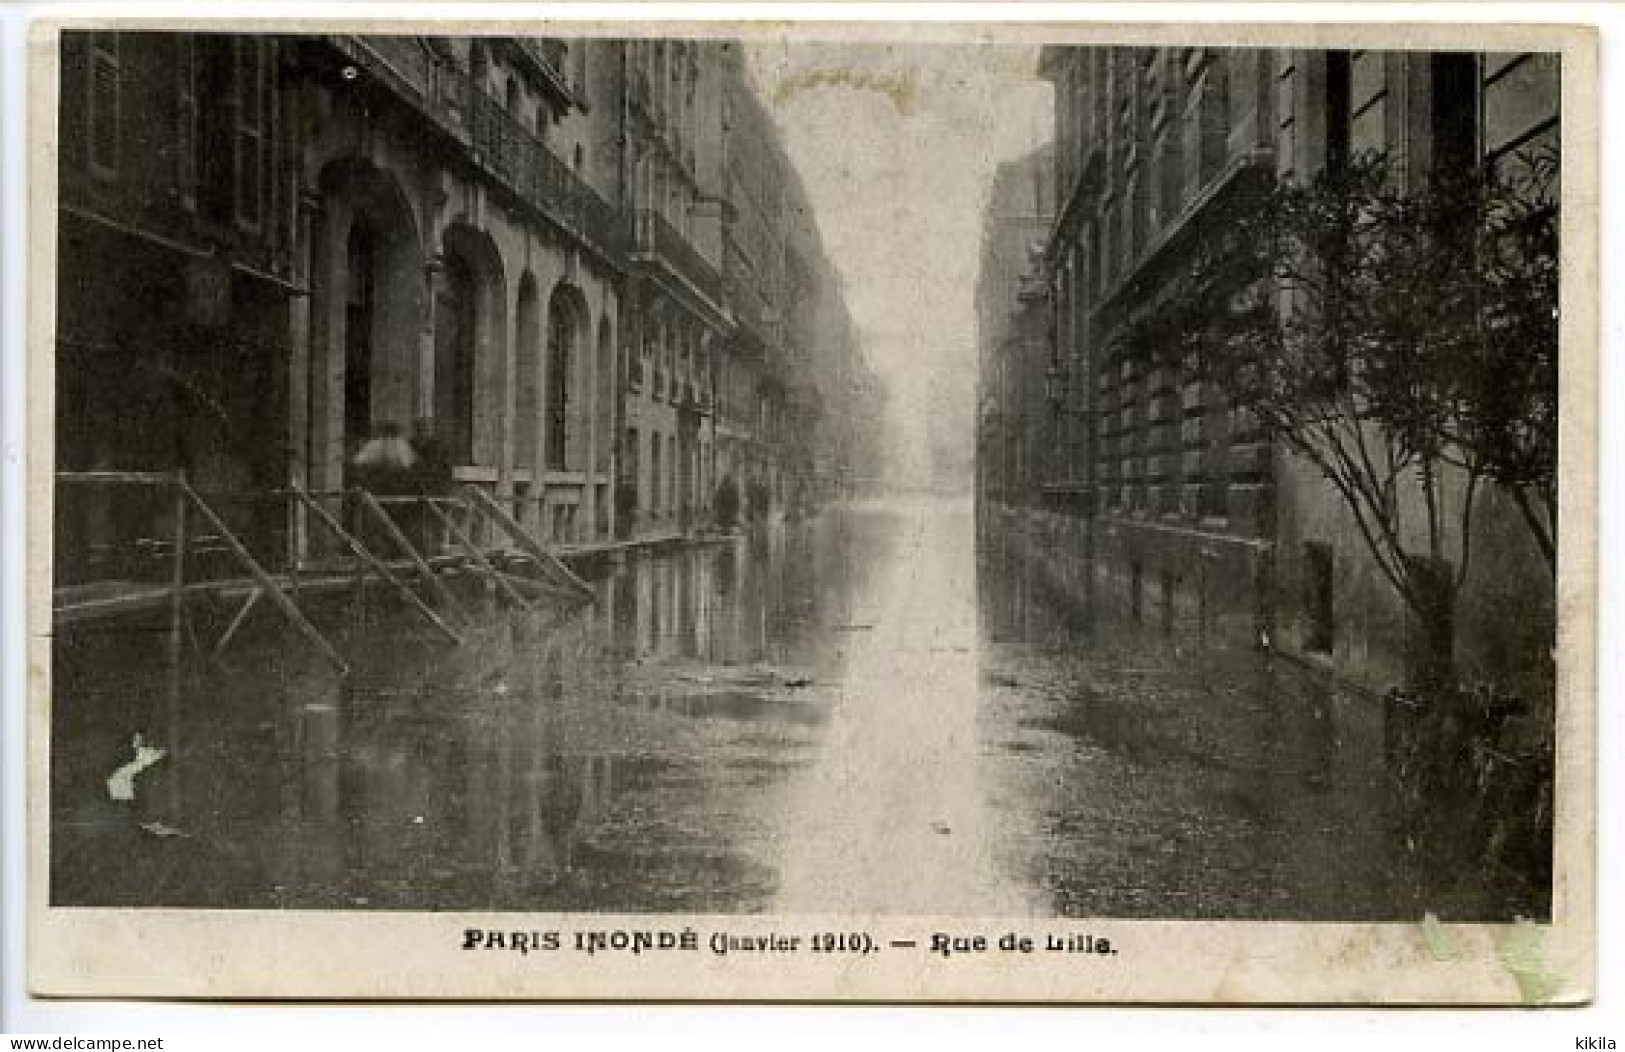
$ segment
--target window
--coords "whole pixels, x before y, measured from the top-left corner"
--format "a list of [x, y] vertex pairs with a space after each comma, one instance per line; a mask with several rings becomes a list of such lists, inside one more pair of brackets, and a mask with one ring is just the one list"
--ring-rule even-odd
[[1088, 229], [1088, 237], [1087, 252], [1089, 260], [1089, 287], [1091, 300], [1098, 302], [1105, 285], [1105, 272], [1107, 265], [1102, 229], [1091, 223]]
[[659, 434], [650, 434], [650, 486], [649, 509], [655, 517], [659, 517], [662, 507], [662, 443]]
[[573, 347], [574, 319], [572, 309], [556, 295], [549, 311], [548, 336], [548, 370], [546, 375], [548, 403], [546, 450], [547, 466], [555, 470], [564, 470], [568, 465], [566, 445], [568, 435], [569, 391], [574, 358]]
[[1105, 222], [1106, 228], [1105, 264], [1108, 288], [1125, 269], [1126, 260], [1116, 204], [1107, 205]]
[[1128, 176], [1125, 192], [1126, 208], [1128, 212], [1126, 238], [1123, 247], [1122, 269], [1126, 274], [1132, 263], [1145, 248], [1149, 239], [1148, 221], [1150, 208], [1148, 187], [1140, 169], [1136, 167]]
[[1433, 56], [1433, 89], [1431, 103], [1431, 117], [1433, 125], [1433, 166], [1435, 171], [1462, 172], [1470, 170], [1477, 162], [1479, 151], [1478, 139], [1479, 77], [1477, 56], [1470, 53], [1444, 53]]
[[176, 184], [182, 201], [189, 207], [195, 203], [197, 176], [197, 155], [198, 121], [195, 39], [190, 35], [182, 34], [175, 37], [176, 115], [175, 138], [176, 164]]
[[347, 245], [345, 312], [345, 334], [344, 417], [346, 438], [352, 440], [362, 439], [370, 433], [372, 420], [371, 394], [372, 390], [373, 340], [376, 301], [375, 290], [376, 256], [372, 233], [364, 220], [358, 220], [351, 228]]
[[1351, 55], [1346, 51], [1332, 51], [1327, 53], [1326, 90], [1326, 168], [1337, 172], [1347, 166], [1350, 150], [1352, 79]]
[[535, 447], [539, 437], [541, 412], [541, 356], [539, 315], [540, 308], [537, 284], [528, 272], [521, 281], [516, 311], [514, 461], [516, 467], [529, 468], [535, 466]]
[[119, 34], [114, 33], [91, 33], [90, 38], [88, 71], [87, 128], [88, 155], [91, 170], [98, 175], [111, 176], [118, 172], [120, 155], [121, 58]]
[[668, 475], [666, 494], [668, 510], [675, 510], [677, 503], [677, 444], [675, 436], [667, 436], [667, 455], [666, 468]]
[[1335, 641], [1334, 605], [1334, 561], [1331, 545], [1319, 542], [1309, 542], [1304, 545], [1304, 608], [1305, 620], [1303, 646], [1310, 653], [1332, 654]]
[[1183, 175], [1179, 162], [1179, 130], [1177, 120], [1170, 119], [1158, 137], [1155, 147], [1151, 193], [1151, 212], [1149, 223], [1151, 229], [1156, 232], [1174, 219], [1179, 211]]
[[[517, 76], [510, 76], [506, 83], [504, 103], [505, 109], [508, 115], [518, 121], [525, 122], [523, 99]], [[534, 118], [530, 123], [535, 126]]]
[[473, 464], [473, 438], [475, 422], [476, 366], [476, 349], [478, 345], [478, 297], [474, 273], [460, 254], [450, 253], [445, 258], [444, 270], [436, 288], [434, 315], [436, 329], [435, 348], [435, 414], [454, 464]]
[[1346, 136], [1349, 151], [1387, 151], [1389, 144], [1388, 114], [1389, 106], [1388, 77], [1389, 53], [1377, 51], [1357, 51], [1348, 53], [1348, 99], [1346, 113], [1348, 125]]
[[233, 102], [235, 113], [234, 160], [234, 210], [238, 223], [255, 230], [261, 225], [264, 209], [264, 173], [267, 136], [265, 107], [267, 62], [266, 57], [267, 41], [254, 37], [238, 37], [235, 43], [235, 69]]

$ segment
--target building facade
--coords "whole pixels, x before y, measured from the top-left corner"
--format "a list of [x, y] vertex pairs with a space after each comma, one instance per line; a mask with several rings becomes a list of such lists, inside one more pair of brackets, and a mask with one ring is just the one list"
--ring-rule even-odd
[[855, 324], [844, 300], [839, 276], [823, 247], [808, 195], [786, 151], [772, 116], [753, 87], [742, 50], [725, 44], [719, 67], [726, 77], [724, 112], [728, 211], [724, 229], [724, 278], [735, 314], [735, 338], [722, 368], [726, 402], [718, 417], [718, 477], [736, 480], [751, 507], [799, 515], [879, 471], [884, 394], [861, 350]]
[[984, 225], [976, 297], [978, 359], [977, 426], [977, 491], [991, 504], [1041, 510], [1056, 467], [1053, 456], [1058, 406], [1051, 407], [1046, 382], [1053, 386], [1053, 306], [1041, 255], [1055, 218], [1053, 148], [1045, 148], [1019, 160], [1001, 165], [996, 172]]
[[624, 44], [628, 84], [624, 131], [628, 149], [629, 203], [636, 233], [631, 287], [637, 351], [627, 385], [625, 442], [630, 454], [625, 478], [636, 486], [636, 529], [684, 530], [709, 508], [713, 489], [714, 360], [721, 352], [732, 324], [721, 281], [724, 152], [721, 101], [724, 89], [717, 61], [723, 42], [647, 40]]
[[[1448, 166], [1506, 163], [1559, 134], [1556, 56], [1245, 49], [1050, 47], [1041, 56], [1041, 74], [1054, 84], [1056, 213], [1044, 257], [1052, 318], [1047, 447], [1054, 451], [1039, 486], [1024, 478], [1020, 494], [986, 494], [995, 504], [1029, 503], [1090, 565], [1088, 579], [1139, 617], [1169, 629], [1229, 630], [1322, 666], [1355, 683], [1382, 689], [1404, 680], [1408, 614], [1375, 565], [1338, 493], [1313, 467], [1287, 454], [1216, 388], [1130, 339], [1130, 333], [1171, 295], [1173, 276], [1238, 195], [1254, 193], [1280, 179], [1305, 179], [1359, 150], [1385, 154], [1409, 182]], [[1539, 696], [1551, 693], [1552, 584], [1503, 493], [1480, 496], [1471, 573], [1463, 587], [1453, 631], [1464, 668]], [[1012, 320], [1029, 308], [1019, 295], [1005, 307]], [[1460, 530], [1449, 543], [1451, 559], [1461, 557]]]
[[[785, 295], [776, 272], [743, 268], [725, 283], [725, 230], [740, 226], [748, 174], [757, 198], [791, 199], [798, 191], [769, 119], [730, 131], [726, 110], [753, 92], [731, 41], [67, 32], [63, 37], [58, 295], [58, 468], [183, 468], [207, 490], [344, 489], [357, 447], [383, 425], [429, 427], [448, 451], [456, 478], [505, 500], [540, 537], [563, 544], [684, 531], [707, 523], [719, 479], [719, 445], [749, 446], [757, 473], [777, 478], [788, 450], [812, 448], [816, 419], [784, 411], [822, 347], [789, 354], [777, 334], [752, 351], [740, 338], [739, 306]], [[89, 553], [109, 529], [94, 506], [66, 516], [60, 539]], [[807, 269], [817, 282], [833, 275], [821, 258]]]

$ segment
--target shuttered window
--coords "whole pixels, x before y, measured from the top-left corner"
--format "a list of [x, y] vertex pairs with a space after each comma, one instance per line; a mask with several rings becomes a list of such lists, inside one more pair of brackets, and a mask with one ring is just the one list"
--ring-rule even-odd
[[175, 129], [176, 183], [181, 200], [190, 207], [195, 201], [198, 171], [197, 158], [198, 120], [195, 39], [191, 36], [183, 34], [175, 37], [176, 49], [175, 56], [176, 125]]
[[118, 35], [113, 33], [94, 33], [90, 35], [87, 119], [88, 155], [92, 171], [103, 176], [115, 175], [119, 169], [120, 109], [120, 43]]
[[266, 40], [240, 36], [236, 41], [234, 88], [235, 118], [234, 145], [234, 205], [236, 218], [244, 226], [256, 229], [261, 225], [264, 208], [264, 178], [266, 135], [265, 121]]

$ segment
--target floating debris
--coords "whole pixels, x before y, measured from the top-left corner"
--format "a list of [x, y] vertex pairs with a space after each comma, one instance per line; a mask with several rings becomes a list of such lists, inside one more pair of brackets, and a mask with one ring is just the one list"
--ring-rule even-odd
[[132, 740], [134, 759], [115, 770], [106, 780], [109, 796], [116, 801], [126, 802], [134, 800], [134, 780], [138, 774], [162, 760], [167, 754], [166, 750], [146, 745], [142, 735], [137, 731]]
[[142, 830], [152, 835], [162, 838], [170, 838], [175, 837], [190, 838], [190, 834], [160, 821], [151, 821], [139, 824]]

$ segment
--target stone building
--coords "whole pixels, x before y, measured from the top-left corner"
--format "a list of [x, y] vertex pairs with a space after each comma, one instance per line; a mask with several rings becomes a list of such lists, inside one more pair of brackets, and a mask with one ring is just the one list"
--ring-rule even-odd
[[721, 361], [717, 479], [728, 477], [768, 506], [759, 510], [799, 514], [849, 488], [856, 479], [878, 475], [884, 397], [879, 382], [862, 353], [856, 328], [843, 296], [840, 279], [824, 249], [809, 199], [772, 118], [753, 86], [742, 52], [725, 44], [719, 67], [726, 78], [724, 104], [727, 214], [723, 273], [736, 324], [728, 355]]
[[727, 55], [727, 80], [721, 106], [728, 150], [724, 170], [730, 207], [724, 234], [723, 276], [734, 311], [735, 329], [718, 373], [719, 404], [716, 421], [717, 481], [728, 480], [739, 490], [743, 515], [758, 516], [783, 506], [784, 479], [778, 455], [789, 393], [785, 378], [789, 363], [784, 343], [790, 309], [788, 203], [794, 172], [776, 135], [771, 117], [751, 88], [741, 53], [732, 48]]
[[[1171, 630], [1229, 628], [1369, 687], [1384, 688], [1404, 678], [1407, 614], [1373, 562], [1339, 496], [1314, 469], [1283, 452], [1214, 388], [1136, 348], [1127, 331], [1168, 295], [1171, 275], [1234, 198], [1282, 178], [1304, 178], [1356, 150], [1384, 151], [1410, 179], [1422, 179], [1437, 166], [1504, 163], [1528, 146], [1557, 137], [1557, 69], [1555, 56], [1286, 50], [1051, 47], [1043, 50], [1040, 72], [1054, 84], [1058, 213], [1045, 254], [1054, 306], [1057, 457], [1045, 490], [1046, 515], [1086, 519], [1091, 578], [1139, 617]], [[1472, 573], [1460, 597], [1455, 642], [1465, 670], [1548, 693], [1553, 616], [1551, 582], [1501, 494], [1487, 494], [1479, 510]]]
[[[750, 444], [757, 474], [777, 478], [790, 451], [813, 447], [813, 420], [784, 411], [810, 360], [772, 342], [754, 351], [738, 338], [738, 304], [790, 296], [776, 272], [746, 268], [724, 284], [724, 232], [749, 212], [730, 197], [794, 201], [799, 190], [769, 120], [729, 130], [725, 101], [752, 97], [730, 41], [66, 32], [64, 38], [58, 319], [58, 467], [186, 468], [206, 489], [267, 490], [292, 482], [331, 492], [352, 483], [347, 466], [361, 443], [382, 425], [431, 427], [451, 457], [455, 477], [507, 501], [540, 536], [561, 544], [684, 531], [705, 523], [718, 483], [718, 403], [726, 401], [725, 442]], [[67, 514], [63, 536], [91, 537], [98, 511]], [[808, 283], [833, 281], [826, 260], [810, 258]], [[280, 516], [264, 516], [268, 538], [281, 538]], [[798, 287], [796, 302], [839, 292]]]
[[634, 221], [635, 241], [629, 299], [633, 309], [632, 359], [627, 388], [624, 441], [628, 454], [623, 477], [635, 484], [637, 527], [661, 531], [685, 529], [709, 508], [713, 491], [712, 458], [715, 362], [733, 325], [721, 281], [724, 157], [721, 97], [725, 89], [717, 61], [727, 41], [642, 40], [624, 43], [627, 86], [624, 126], [629, 177], [627, 204]]
[[1052, 305], [1040, 255], [1054, 221], [1053, 148], [1046, 147], [1019, 160], [1001, 165], [995, 174], [984, 224], [976, 297], [978, 327], [977, 494], [981, 503], [1042, 509], [1046, 490], [1060, 465], [1050, 462], [1059, 406], [1052, 406], [1044, 384], [1053, 371]]
[[[185, 469], [201, 489], [264, 488], [284, 481], [291, 454], [284, 424], [299, 395], [289, 368], [293, 345], [288, 321], [303, 299], [296, 140], [287, 108], [287, 40], [71, 31], [62, 35], [57, 233], [55, 458], [59, 468], [81, 470]], [[58, 582], [128, 573], [129, 542], [159, 514], [147, 492], [68, 487], [56, 495]], [[279, 548], [283, 534], [276, 516], [260, 516], [243, 528], [259, 548]]]
[[449, 450], [457, 477], [514, 500], [523, 520], [562, 543], [608, 535], [615, 511], [609, 496], [616, 402], [616, 366], [627, 233], [618, 208], [622, 174], [613, 114], [587, 100], [616, 96], [620, 73], [613, 46], [595, 40], [405, 37], [296, 38], [288, 43], [298, 60], [287, 97], [297, 155], [299, 244], [295, 281], [311, 293], [295, 302], [291, 330], [293, 474], [322, 489], [338, 488], [355, 442], [380, 422], [428, 419]]

